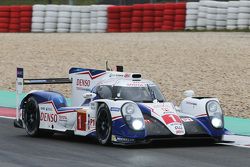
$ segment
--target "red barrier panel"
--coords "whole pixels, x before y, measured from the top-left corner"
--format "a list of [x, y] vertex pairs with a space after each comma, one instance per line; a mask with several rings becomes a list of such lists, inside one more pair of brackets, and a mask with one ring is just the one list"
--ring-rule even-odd
[[29, 32], [31, 31], [32, 15], [32, 6], [20, 6], [21, 11], [20, 14], [20, 32]]
[[155, 4], [154, 7], [155, 11], [154, 12], [154, 31], [161, 31], [162, 29], [163, 22], [164, 10], [165, 6], [164, 8], [164, 4]]
[[162, 30], [165, 31], [173, 30], [174, 28], [174, 24], [175, 8], [175, 3], [165, 3], [164, 10], [164, 14], [163, 21]]
[[9, 18], [10, 14], [10, 10], [9, 6], [0, 6], [0, 32], [8, 32], [8, 28], [10, 19]]
[[136, 4], [132, 6], [113, 6], [108, 8], [108, 32], [144, 32], [161, 31], [180, 30], [184, 30], [185, 26], [186, 12], [186, 3], [173, 3], [151, 4]]
[[186, 12], [186, 3], [180, 2], [181, 3], [176, 3], [175, 6], [175, 10], [176, 8], [175, 13], [174, 24], [174, 28], [172, 29], [177, 30], [184, 30], [185, 28]]
[[143, 19], [144, 5], [142, 4], [136, 4], [132, 6], [133, 12], [132, 10], [131, 26], [131, 32], [140, 32], [142, 31], [143, 23]]
[[132, 10], [133, 10], [132, 6], [120, 6], [120, 32], [130, 32], [131, 30], [131, 22]]
[[31, 26], [32, 10], [32, 6], [0, 6], [0, 32], [30, 32], [31, 30]]
[[145, 32], [150, 32], [154, 31], [154, 10], [155, 12], [154, 4], [144, 4], [143, 7], [143, 18], [142, 31]]
[[112, 6], [108, 7], [108, 26], [107, 31], [110, 32], [120, 32], [120, 7], [118, 6]]

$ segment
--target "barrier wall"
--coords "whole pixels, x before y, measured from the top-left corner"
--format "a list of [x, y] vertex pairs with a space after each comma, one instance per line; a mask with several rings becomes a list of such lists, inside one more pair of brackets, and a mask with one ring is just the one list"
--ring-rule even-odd
[[30, 32], [31, 30], [31, 24], [32, 10], [32, 6], [0, 6], [0, 32]]
[[174, 3], [148, 4], [138, 4], [130, 6], [119, 6], [101, 5], [81, 6], [59, 5], [44, 5], [22, 6], [0, 6], [0, 32], [60, 32], [64, 33], [71, 32], [99, 33], [110, 32], [145, 32], [187, 30], [239, 30], [250, 29], [250, 1], [243, 0], [241, 1], [236, 1], [222, 2], [205, 0], [200, 2]]

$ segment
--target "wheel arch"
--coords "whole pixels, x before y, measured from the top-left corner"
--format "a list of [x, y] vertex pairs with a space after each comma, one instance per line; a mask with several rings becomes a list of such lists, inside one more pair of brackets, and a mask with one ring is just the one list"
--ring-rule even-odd
[[20, 107], [22, 110], [24, 107], [26, 102], [30, 97], [34, 97], [35, 99], [38, 103], [38, 104], [44, 102], [49, 101], [53, 101], [56, 107], [56, 108], [65, 107], [67, 106], [66, 100], [64, 96], [60, 93], [59, 92], [45, 91], [33, 91], [35, 92], [31, 92], [26, 95], [21, 102]]

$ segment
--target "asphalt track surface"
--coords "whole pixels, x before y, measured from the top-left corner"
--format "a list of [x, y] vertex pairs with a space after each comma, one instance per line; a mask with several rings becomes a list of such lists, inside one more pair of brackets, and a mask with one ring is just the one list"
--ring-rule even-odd
[[33, 138], [26, 136], [24, 129], [18, 129], [13, 127], [13, 120], [0, 118], [0, 167], [41, 167], [45, 166], [62, 167], [73, 167], [77, 166], [86, 167], [121, 167], [125, 166], [134, 167], [140, 166], [153, 167], [160, 167], [164, 166], [175, 167], [225, 167], [247, 167], [250, 163], [250, 149], [231, 146], [218, 145], [194, 142], [177, 142], [157, 143], [146, 146], [120, 147], [122, 146], [101, 146], [89, 138], [68, 136], [60, 134], [54, 136], [50, 138]]

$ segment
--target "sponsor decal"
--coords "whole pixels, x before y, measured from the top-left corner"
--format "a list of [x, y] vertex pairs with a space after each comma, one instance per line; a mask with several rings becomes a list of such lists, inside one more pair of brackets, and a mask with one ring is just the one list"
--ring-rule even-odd
[[126, 138], [120, 137], [116, 137], [116, 141], [121, 142], [134, 142], [136, 140], [134, 139]]
[[48, 106], [43, 106], [42, 105], [41, 110], [46, 111], [53, 111], [52, 107]]
[[124, 75], [122, 74], [117, 73], [119, 74], [110, 74], [109, 77], [124, 77]]
[[137, 82], [131, 82], [133, 83], [128, 83], [127, 86], [130, 87], [146, 87], [146, 84], [145, 83]]
[[188, 101], [185, 103], [193, 105], [197, 105], [197, 103], [189, 102]]
[[56, 114], [45, 113], [41, 112], [40, 117], [40, 121], [51, 122], [57, 122], [58, 120], [58, 118]]
[[86, 112], [77, 112], [77, 130], [84, 131], [86, 131]]
[[63, 122], [67, 122], [67, 117], [62, 115], [59, 115], [59, 121]]
[[166, 124], [170, 124], [175, 122], [182, 123], [181, 119], [179, 118], [180, 117], [174, 114], [167, 114], [163, 116], [162, 117]]
[[175, 134], [178, 135], [183, 135], [185, 133], [184, 128], [182, 125], [183, 124], [177, 123], [173, 123], [169, 125], [174, 127]]
[[111, 140], [112, 141], [117, 141], [116, 138], [116, 136], [112, 135]]
[[162, 107], [161, 110], [163, 111], [163, 115], [170, 114], [168, 115], [172, 114], [176, 114], [175, 113], [173, 110], [169, 110], [169, 108]]
[[180, 119], [184, 122], [193, 122], [193, 120], [194, 119], [190, 118], [186, 117], [188, 118], [182, 118]]
[[148, 119], [144, 119], [145, 124], [149, 124], [153, 122], [152, 121]]
[[23, 75], [24, 71], [23, 73], [23, 68], [17, 68], [17, 78], [23, 78], [24, 74]]
[[90, 85], [90, 80], [81, 79], [77, 79], [76, 85], [78, 86], [76, 87], [89, 87]]
[[127, 78], [129, 78], [131, 75], [129, 73], [125, 73], [124, 77]]
[[120, 108], [116, 107], [111, 107], [111, 109], [110, 110], [115, 112], [119, 112], [120, 110]]
[[88, 122], [88, 126], [90, 130], [92, 128], [95, 127], [95, 119], [94, 118], [90, 118]]

